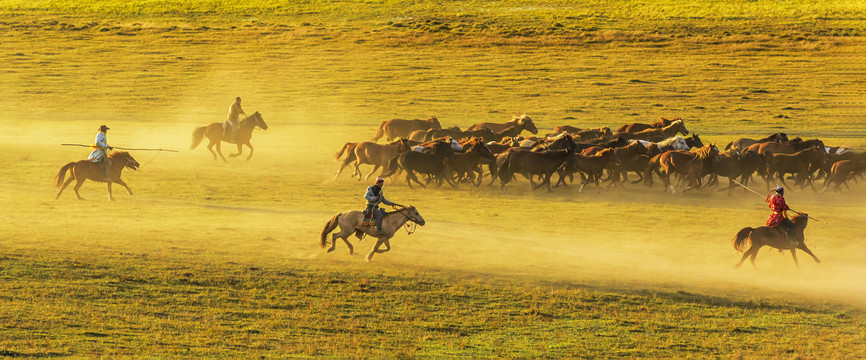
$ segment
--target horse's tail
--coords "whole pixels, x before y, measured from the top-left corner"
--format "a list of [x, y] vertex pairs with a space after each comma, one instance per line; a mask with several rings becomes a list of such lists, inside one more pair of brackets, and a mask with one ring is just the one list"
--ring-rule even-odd
[[321, 233], [320, 241], [320, 245], [323, 249], [325, 247], [327, 242], [325, 237], [336, 228], [339, 222], [340, 213], [333, 216], [326, 224]]
[[384, 127], [387, 121], [383, 121], [380, 125], [375, 136], [372, 140], [373, 142], [377, 142], [379, 138], [380, 138], [384, 135], [385, 129], [384, 131]]
[[725, 150], [729, 150], [731, 147], [733, 143], [733, 142], [734, 141], [730, 142], [726, 145]]
[[354, 148], [356, 143], [348, 142], [346, 142], [343, 146], [336, 154], [335, 159], [339, 160], [343, 153], [347, 151], [347, 149], [350, 153]]
[[[56, 177], [56, 187], [60, 187], [65, 179], [66, 172], [74, 167], [75, 163], [76, 162], [69, 162], [69, 163], [63, 166], [59, 171]], [[69, 175], [74, 178], [74, 172]]]
[[736, 235], [733, 240], [733, 248], [740, 252], [744, 252], [747, 244], [751, 242], [750, 237], [749, 236], [754, 229], [750, 227], [745, 227], [739, 231]]
[[192, 142], [191, 149], [195, 149], [202, 141], [205, 135], [207, 130], [207, 126], [203, 126], [198, 128], [193, 132], [192, 137]]

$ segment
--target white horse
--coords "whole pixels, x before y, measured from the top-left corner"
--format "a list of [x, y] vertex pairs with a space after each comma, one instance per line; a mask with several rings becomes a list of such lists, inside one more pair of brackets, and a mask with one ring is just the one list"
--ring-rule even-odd
[[663, 148], [669, 146], [674, 150], [686, 150], [686, 151], [690, 150], [690, 147], [685, 140], [685, 139], [680, 136], [674, 136], [657, 143], [658, 146]]
[[[407, 221], [411, 221], [419, 225], [424, 226], [425, 222], [414, 206], [403, 208], [398, 208], [394, 211], [385, 213], [382, 220], [383, 235], [378, 235], [375, 227], [371, 226], [365, 227], [361, 226], [364, 216], [362, 211], [347, 211], [336, 214], [330, 219], [321, 232], [320, 244], [323, 249], [327, 244], [326, 236], [330, 233], [339, 225], [340, 231], [332, 235], [331, 246], [327, 252], [335, 251], [336, 241], [339, 238], [343, 240], [350, 250], [350, 254], [353, 254], [353, 247], [348, 241], [348, 237], [354, 233], [360, 238], [362, 233], [379, 238], [366, 258], [369, 263], [374, 253], [382, 253], [390, 251], [390, 240], [394, 235]], [[386, 249], [380, 251], [379, 247], [384, 244]]]

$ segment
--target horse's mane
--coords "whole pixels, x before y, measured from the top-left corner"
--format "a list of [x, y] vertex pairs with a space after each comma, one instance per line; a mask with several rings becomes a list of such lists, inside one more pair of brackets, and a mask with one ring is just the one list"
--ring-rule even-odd
[[129, 153], [126, 151], [116, 151], [111, 153], [107, 156], [110, 158], [113, 158], [117, 156], [129, 156]]
[[712, 151], [714, 147], [714, 145], [710, 144], [712, 145], [707, 145], [699, 149], [695, 152], [698, 158], [702, 159], [706, 159], [709, 158], [712, 153]]
[[662, 147], [671, 145], [672, 143], [681, 141], [685, 141], [682, 137], [677, 135], [661, 141], [657, 143], [658, 146], [662, 146]]
[[783, 137], [787, 138], [787, 135], [783, 133], [779, 132], [776, 133], [761, 139], [757, 141], [760, 142], [766, 142], [770, 141], [779, 140]]

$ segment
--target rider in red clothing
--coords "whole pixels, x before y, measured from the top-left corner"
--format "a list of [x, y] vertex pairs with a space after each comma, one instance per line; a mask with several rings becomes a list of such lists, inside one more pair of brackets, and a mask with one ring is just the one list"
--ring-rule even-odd
[[776, 193], [771, 196], [769, 194], [766, 200], [769, 204], [769, 207], [773, 212], [767, 220], [767, 226], [770, 227], [780, 226], [785, 232], [789, 240], [790, 240], [796, 244], [800, 242], [796, 238], [795, 229], [793, 224], [787, 217], [785, 211], [790, 210], [790, 209], [787, 205], [783, 196], [784, 190], [781, 186], [777, 186], [774, 191]]

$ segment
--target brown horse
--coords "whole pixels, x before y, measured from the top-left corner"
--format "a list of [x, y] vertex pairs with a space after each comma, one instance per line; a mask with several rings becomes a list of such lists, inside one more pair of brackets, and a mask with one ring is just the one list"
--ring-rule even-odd
[[686, 129], [682, 120], [676, 120], [669, 125], [658, 129], [654, 128], [632, 133], [616, 133], [614, 136], [628, 139], [652, 141], [659, 141], [667, 139], [680, 133], [684, 135], [688, 135], [688, 130]]
[[726, 145], [725, 150], [728, 150], [732, 148], [735, 150], [741, 151], [746, 149], [752, 145], [760, 143], [771, 142], [788, 142], [789, 140], [786, 133], [778, 132], [767, 137], [760, 139], [756, 140], [747, 138], [741, 138], [737, 139]]
[[355, 170], [353, 178], [356, 174], [361, 182], [361, 173], [359, 167], [362, 164], [368, 164], [375, 165], [373, 169], [363, 180], [369, 179], [370, 176], [381, 167], [386, 168], [391, 160], [395, 158], [400, 153], [409, 150], [411, 146], [418, 144], [406, 139], [400, 139], [383, 145], [372, 142], [361, 142], [354, 148], [355, 162], [354, 166]]
[[627, 124], [622, 126], [615, 131], [618, 133], [634, 133], [650, 129], [660, 129], [667, 126], [671, 125], [675, 121], [682, 119], [678, 117], [673, 119], [666, 119], [660, 116], [659, 121], [651, 124], [637, 123]]
[[414, 131], [418, 130], [441, 129], [441, 125], [435, 115], [425, 120], [417, 119], [412, 120], [398, 119], [394, 119], [383, 121], [380, 125], [375, 136], [371, 141], [376, 142], [384, 135], [389, 143], [396, 138], [409, 138], [409, 135]]
[[584, 187], [589, 183], [594, 181], [598, 189], [599, 183], [605, 169], [620, 161], [612, 149], [604, 149], [593, 155], [588, 156], [579, 154], [573, 154], [569, 155], [565, 162], [558, 170], [560, 177], [556, 185], [557, 186], [563, 185], [565, 176], [573, 178], [573, 174], [579, 171], [583, 180], [578, 191], [583, 191]]
[[[193, 137], [191, 149], [196, 148], [202, 141], [206, 135], [210, 142], [207, 148], [213, 154], [214, 160], [217, 160], [217, 153], [223, 161], [228, 162], [221, 152], [221, 142], [233, 143], [237, 145], [238, 153], [228, 155], [233, 158], [242, 154], [242, 146], [245, 145], [251, 150], [247, 160], [251, 158], [254, 150], [250, 142], [253, 130], [257, 127], [267, 131], [268, 126], [257, 111], [239, 122], [239, 126], [236, 133], [236, 140], [231, 142], [230, 135], [223, 130], [223, 123], [214, 122], [209, 125], [197, 128], [193, 133]], [[216, 145], [216, 152], [212, 149]]]
[[[372, 257], [375, 253], [382, 253], [390, 251], [390, 240], [395, 234], [406, 222], [411, 221], [421, 226], [425, 226], [425, 221], [418, 212], [414, 206], [404, 208], [399, 208], [395, 211], [386, 213], [383, 217], [382, 222], [382, 228], [385, 235], [378, 235], [375, 227], [371, 226], [362, 226], [364, 216], [362, 211], [347, 211], [336, 214], [328, 221], [321, 232], [320, 241], [320, 245], [323, 249], [327, 244], [327, 235], [340, 226], [340, 232], [333, 234], [328, 252], [334, 251], [336, 246], [336, 242], [338, 238], [343, 240], [350, 250], [350, 254], [353, 254], [353, 246], [348, 242], [348, 237], [357, 231], [361, 232], [374, 237], [378, 239], [371, 251], [366, 257], [366, 261], [370, 262]], [[384, 244], [386, 249], [381, 250], [378, 248]]]
[[[530, 189], [535, 190], [547, 184], [548, 191], [552, 192], [550, 180], [553, 173], [557, 171], [560, 167], [573, 152], [570, 150], [555, 150], [540, 152], [536, 152], [528, 150], [512, 150], [508, 152], [507, 159], [500, 169], [499, 174], [501, 185], [501, 190], [512, 178], [514, 173], [521, 173], [527, 176], [530, 182]], [[537, 185], [532, 182], [532, 175], [544, 176], [542, 182]]]
[[820, 167], [827, 158], [826, 150], [813, 147], [793, 154], [779, 154], [769, 153], [765, 156], [767, 168], [767, 190], [770, 186], [770, 180], [775, 174], [785, 187], [789, 187], [784, 178], [784, 174], [789, 174], [796, 175], [795, 185], [799, 184], [803, 188], [807, 179], [811, 188], [815, 190], [811, 177], [814, 168]]
[[437, 186], [441, 186], [443, 180], [449, 183], [452, 187], [457, 188], [457, 186], [446, 173], [445, 158], [454, 158], [454, 153], [450, 138], [446, 138], [446, 141], [440, 141], [436, 142], [430, 146], [431, 150], [428, 152], [406, 151], [401, 153], [395, 158], [393, 158], [388, 166], [388, 176], [395, 173], [400, 168], [406, 171], [406, 177], [407, 185], [411, 188], [411, 182], [414, 181], [422, 186], [427, 186], [420, 182], [414, 172], [431, 175], [436, 178]]
[[750, 246], [744, 253], [736, 267], [740, 267], [747, 257], [755, 267], [755, 259], [758, 252], [761, 247], [766, 246], [774, 247], [780, 250], [790, 250], [795, 264], [799, 269], [799, 265], [796, 254], [796, 249], [799, 249], [812, 256], [817, 263], [822, 263], [811, 251], [805, 244], [804, 231], [807, 225], [808, 219], [808, 214], [801, 214], [791, 218], [796, 232], [797, 244], [793, 244], [788, 238], [782, 228], [761, 226], [757, 228], [746, 227], [740, 230], [733, 239], [733, 247], [738, 251], [743, 252], [748, 242]]
[[[483, 172], [481, 168], [481, 163], [489, 163], [495, 159], [495, 157], [488, 147], [482, 142], [480, 138], [472, 138], [467, 141], [462, 141], [461, 144], [465, 151], [461, 153], [454, 153], [455, 157], [447, 161], [449, 168], [456, 177], [455, 181], [461, 182], [465, 179], [477, 186], [481, 185]], [[476, 176], [476, 172], [478, 181], [475, 182]]]
[[[694, 152], [688, 151], [676, 150], [668, 151], [659, 155], [658, 164], [662, 169], [662, 179], [665, 186], [664, 190], [666, 191], [670, 188], [671, 192], [675, 192], [675, 188], [670, 184], [670, 175], [674, 174], [678, 174], [678, 183], [684, 180], [688, 181], [688, 187], [684, 191], [701, 188], [701, 182], [700, 174], [705, 167], [709, 168], [719, 153], [714, 143], [701, 148]], [[645, 171], [645, 176], [650, 174]]]
[[[64, 190], [73, 180], [77, 180], [77, 184], [72, 188], [80, 201], [85, 199], [79, 195], [79, 190], [85, 180], [91, 180], [100, 182], [104, 182], [104, 174], [98, 163], [87, 160], [82, 160], [75, 162], [71, 162], [63, 166], [58, 173], [56, 177], [56, 185], [59, 189], [56, 198], [57, 200]], [[128, 152], [122, 151], [118, 151], [108, 155], [111, 160], [111, 166], [109, 172], [112, 181], [107, 183], [109, 199], [113, 201], [112, 190], [112, 183], [117, 183], [125, 188], [130, 196], [132, 192], [128, 186], [121, 178], [121, 173], [124, 168], [129, 168], [136, 171], [140, 165]], [[66, 173], [71, 170], [69, 178], [64, 181]]]
[[528, 130], [533, 134], [537, 134], [538, 130], [530, 117], [525, 114], [518, 116], [514, 116], [513, 120], [505, 123], [485, 123], [475, 124], [466, 129], [469, 131], [482, 129], [486, 127], [496, 133], [501, 132], [513, 125], [520, 126], [522, 130]]
[[835, 190], [841, 192], [841, 185], [844, 185], [849, 190], [848, 179], [858, 175], [866, 171], [866, 167], [860, 159], [856, 159], [854, 160], [842, 160], [835, 162], [832, 166], [828, 176], [825, 180], [823, 188], [825, 190], [831, 184], [835, 183]]

